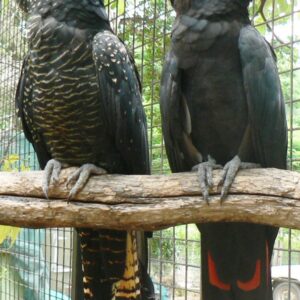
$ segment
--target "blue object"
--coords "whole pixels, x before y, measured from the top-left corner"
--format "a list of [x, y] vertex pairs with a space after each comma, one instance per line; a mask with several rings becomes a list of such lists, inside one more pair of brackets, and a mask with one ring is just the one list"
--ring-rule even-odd
[[169, 293], [168, 288], [162, 285], [155, 283], [154, 282], [155, 295], [161, 296], [158, 298], [161, 300], [169, 300]]

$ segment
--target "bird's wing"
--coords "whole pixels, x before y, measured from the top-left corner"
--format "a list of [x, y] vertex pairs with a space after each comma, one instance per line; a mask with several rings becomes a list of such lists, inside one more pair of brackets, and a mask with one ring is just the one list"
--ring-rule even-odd
[[[141, 89], [139, 78], [133, 59], [122, 42], [112, 32], [107, 31], [98, 33], [94, 38], [93, 45], [93, 56], [96, 68], [101, 100], [105, 114], [107, 124], [107, 128], [126, 166], [126, 172], [129, 174], [150, 174], [150, 168], [148, 146], [146, 118], [142, 104]], [[147, 254], [144, 250], [148, 247], [145, 239], [144, 232], [137, 232], [139, 253], [139, 260], [146, 265], [141, 266], [141, 294], [146, 300], [146, 295], [154, 293], [151, 280], [146, 270]], [[150, 232], [145, 235], [150, 236]]]
[[25, 136], [30, 143], [32, 143], [38, 158], [39, 164], [42, 169], [44, 168], [47, 162], [51, 157], [47, 150], [46, 146], [42, 138], [42, 137], [34, 127], [33, 114], [32, 110], [33, 102], [33, 88], [32, 81], [30, 77], [29, 66], [29, 54], [24, 59], [18, 84], [16, 92], [15, 101], [17, 110], [17, 114], [20, 118]]
[[255, 155], [258, 162], [264, 167], [269, 167], [286, 168], [287, 134], [287, 129], [284, 102], [277, 69], [275, 55], [271, 47], [257, 31], [257, 30], [250, 26], [246, 26], [240, 31], [239, 43], [239, 47], [242, 66], [244, 86], [248, 105], [248, 115]]
[[189, 110], [183, 94], [181, 90], [181, 83], [182, 71], [178, 67], [178, 62], [176, 57], [171, 50], [166, 57], [164, 68], [162, 73], [160, 97], [160, 102], [162, 118], [162, 125], [165, 144], [168, 157], [171, 169], [174, 172], [190, 171], [191, 167], [202, 161], [201, 155], [193, 145], [190, 135], [192, 130]]
[[115, 144], [121, 155], [126, 165], [126, 171], [130, 174], [146, 174], [150, 173], [148, 148], [146, 116], [143, 109], [141, 97], [140, 85], [133, 62], [124, 45], [113, 33], [106, 31], [97, 34], [94, 39], [93, 44], [93, 56], [97, 71], [101, 100], [103, 104], [108, 127]]

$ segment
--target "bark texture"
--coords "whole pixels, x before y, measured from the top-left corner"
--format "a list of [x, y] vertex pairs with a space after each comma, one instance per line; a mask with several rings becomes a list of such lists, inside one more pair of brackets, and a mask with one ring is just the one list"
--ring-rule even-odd
[[49, 193], [49, 199], [45, 199], [41, 188], [42, 178], [42, 171], [37, 171], [14, 173], [0, 172], [0, 224], [38, 228], [47, 227], [84, 227], [122, 229], [140, 229], [155, 230], [179, 224], [225, 221], [242, 221], [280, 226], [300, 229], [300, 174], [295, 172], [275, 169], [262, 169], [242, 170], [238, 174], [227, 198], [224, 203], [220, 206], [220, 189], [217, 185], [220, 178], [220, 171], [214, 171], [214, 178], [215, 186], [211, 189], [210, 206], [203, 201], [195, 173], [181, 173], [166, 175], [106, 175], [92, 177], [82, 191], [75, 198], [68, 203], [67, 199], [69, 188], [65, 186], [67, 178], [75, 168], [71, 168], [62, 171], [59, 182], [55, 186], [51, 186]]

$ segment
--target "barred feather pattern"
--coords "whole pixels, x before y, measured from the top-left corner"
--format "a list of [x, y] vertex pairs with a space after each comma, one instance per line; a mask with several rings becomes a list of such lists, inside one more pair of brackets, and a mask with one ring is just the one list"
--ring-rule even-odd
[[[31, 84], [27, 86], [26, 94], [30, 95], [30, 89], [33, 89], [32, 102], [27, 104], [32, 106], [31, 121], [28, 113], [26, 117], [29, 123], [33, 125], [33, 140], [39, 144], [41, 137], [45, 142], [49, 153], [56, 159], [63, 163], [73, 165], [80, 165], [87, 162], [94, 163], [101, 163], [102, 167], [110, 170], [117, 160], [108, 159], [113, 156], [106, 155], [107, 151], [112, 151], [113, 148], [107, 135], [102, 111], [99, 98], [99, 90], [94, 63], [92, 56], [91, 41], [86, 40], [87, 34], [83, 31], [74, 32], [74, 36], [70, 37], [71, 33], [66, 25], [62, 25], [54, 19], [49, 21], [43, 21], [38, 15], [30, 18], [29, 35], [31, 46], [29, 61], [31, 80]], [[71, 42], [66, 44], [60, 37], [64, 35]], [[114, 157], [118, 159], [118, 153], [112, 153]]]
[[[93, 36], [98, 32], [100, 28], [84, 29], [74, 27], [51, 16], [45, 17], [38, 13], [32, 13], [29, 18], [28, 25], [28, 34], [30, 51], [24, 62], [16, 99], [26, 137], [33, 144], [38, 155], [42, 168], [50, 158], [54, 158], [66, 166], [93, 163], [104, 168], [110, 173], [128, 173], [120, 152], [115, 145], [115, 141], [111, 134], [103, 106], [94, 59], [92, 53]], [[85, 299], [104, 300], [141, 300], [141, 282], [138, 263], [136, 233], [132, 231], [95, 230], [91, 229], [77, 229], [80, 237], [83, 273], [84, 293]], [[147, 160], [141, 160], [145, 166]], [[140, 173], [146, 172], [141, 168]]]
[[136, 239], [136, 233], [133, 231], [123, 232], [108, 230], [99, 231], [86, 229], [79, 229], [80, 243], [82, 251], [82, 263], [84, 278], [83, 277], [85, 299], [106, 299], [104, 295], [109, 299], [116, 300], [137, 300], [141, 299], [141, 288], [139, 274]]

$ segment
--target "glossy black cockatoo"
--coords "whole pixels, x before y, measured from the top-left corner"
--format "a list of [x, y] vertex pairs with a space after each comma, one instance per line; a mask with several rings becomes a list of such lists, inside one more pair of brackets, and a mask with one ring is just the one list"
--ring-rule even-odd
[[[287, 134], [285, 108], [274, 53], [267, 41], [251, 26], [248, 13], [249, 0], [174, 0], [172, 4], [177, 14], [172, 30], [171, 41], [171, 48], [166, 57], [161, 84], [161, 104], [163, 131], [168, 158], [172, 172], [181, 172], [193, 169], [198, 171], [199, 180], [204, 199], [209, 202], [209, 189], [212, 184], [212, 169], [223, 166], [221, 202], [225, 197], [238, 169], [261, 166], [286, 169]], [[273, 248], [278, 229], [273, 227], [246, 223], [232, 223], [206, 223], [197, 225], [201, 232], [202, 292], [204, 300], [272, 300], [272, 290], [270, 268], [270, 262]]]
[[[46, 0], [40, 1], [18, 0], [20, 7], [29, 14], [28, 23], [28, 31], [29, 51], [24, 61], [16, 96], [16, 103], [26, 137], [32, 144], [36, 152], [41, 168], [45, 169], [43, 188], [46, 197], [50, 185], [56, 182], [62, 167], [79, 166], [79, 170], [70, 177], [68, 183], [74, 183], [69, 196], [71, 200], [84, 185], [90, 174], [116, 173], [123, 174], [150, 174], [148, 151], [146, 120], [141, 101], [141, 88], [138, 74], [132, 58], [124, 45], [112, 31], [102, 0]], [[137, 251], [137, 233], [132, 231], [94, 230], [77, 228], [80, 238], [83, 275], [84, 298], [97, 300], [154, 299], [153, 285], [144, 265], [139, 261]]]

